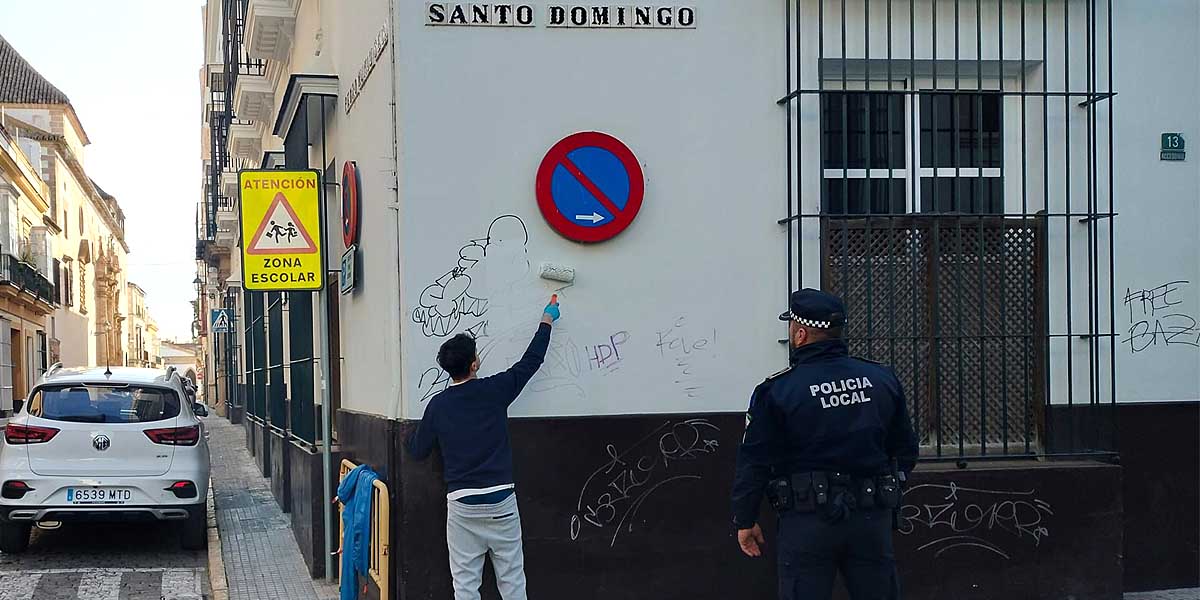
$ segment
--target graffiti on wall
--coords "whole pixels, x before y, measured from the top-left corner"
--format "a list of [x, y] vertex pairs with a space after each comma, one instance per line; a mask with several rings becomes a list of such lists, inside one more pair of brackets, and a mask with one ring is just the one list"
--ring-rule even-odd
[[1121, 341], [1129, 347], [1131, 354], [1156, 349], [1165, 349], [1174, 347], [1191, 348], [1200, 348], [1200, 332], [1194, 311], [1190, 311], [1184, 305], [1183, 290], [1191, 282], [1184, 280], [1174, 280], [1154, 287], [1138, 289], [1128, 288], [1123, 300], [1127, 312], [1129, 327]]
[[1050, 534], [1050, 520], [1054, 513], [1050, 504], [1037, 496], [1036, 490], [1017, 491], [962, 487], [952, 481], [947, 484], [920, 484], [907, 489], [904, 494], [904, 502], [899, 513], [899, 534], [919, 536], [931, 539], [919, 546], [917, 550], [931, 552], [935, 558], [951, 552], [975, 549], [1009, 559], [1017, 545], [1038, 547]]
[[702, 479], [704, 458], [714, 455], [719, 447], [719, 427], [704, 419], [664, 422], [644, 437], [623, 449], [614, 444], [606, 444], [604, 463], [586, 478], [579, 492], [575, 511], [569, 519], [569, 533], [571, 540], [578, 540], [584, 532], [600, 533], [612, 548], [622, 534], [634, 532], [640, 509], [655, 496], [668, 493], [672, 486], [684, 481]]

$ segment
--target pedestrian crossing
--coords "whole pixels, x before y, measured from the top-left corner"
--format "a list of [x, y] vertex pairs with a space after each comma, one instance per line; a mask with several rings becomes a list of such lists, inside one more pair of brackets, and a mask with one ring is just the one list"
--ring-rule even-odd
[[204, 569], [174, 568], [107, 568], [103, 569], [41, 569], [14, 571], [0, 571], [0, 600], [196, 600], [201, 600]]

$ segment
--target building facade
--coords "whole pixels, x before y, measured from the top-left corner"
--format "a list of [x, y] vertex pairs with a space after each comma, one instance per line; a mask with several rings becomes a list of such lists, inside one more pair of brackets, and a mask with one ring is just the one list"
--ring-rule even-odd
[[125, 310], [126, 320], [125, 325], [126, 341], [124, 365], [151, 368], [158, 368], [164, 365], [160, 354], [161, 346], [158, 337], [158, 327], [146, 305], [146, 295], [143, 289], [133, 282], [127, 282], [125, 298], [127, 303]]
[[15, 250], [16, 262], [31, 266], [43, 281], [39, 283], [52, 305], [42, 342], [27, 334], [21, 345], [27, 350], [31, 343], [47, 358], [43, 362], [76, 365], [123, 364], [126, 347], [124, 332], [127, 246], [124, 239], [124, 215], [115, 197], [101, 189], [87, 174], [83, 163], [84, 149], [90, 142], [68, 98], [35, 70], [6, 41], [0, 38], [0, 109], [4, 124], [47, 189], [43, 207], [35, 214], [21, 216], [11, 210], [5, 225], [8, 237], [0, 243]]
[[47, 278], [47, 274], [33, 265], [32, 250], [32, 222], [41, 223], [41, 217], [47, 209], [48, 187], [19, 145], [19, 141], [0, 123], [0, 240], [0, 281], [3, 285], [0, 289], [0, 416], [9, 416], [14, 409], [14, 398], [24, 398], [37, 376], [47, 368], [48, 353], [47, 317], [53, 313], [58, 301], [54, 284]]
[[[412, 461], [401, 448], [430, 398], [450, 383], [433, 359], [440, 342], [460, 331], [477, 336], [486, 372], [501, 370], [521, 354], [550, 292], [565, 306], [546, 363], [511, 411], [530, 586], [551, 597], [772, 597], [774, 567], [741, 558], [728, 525], [728, 493], [748, 395], [760, 379], [788, 364], [778, 315], [790, 289], [821, 286], [846, 298], [852, 351], [895, 366], [921, 439], [922, 459], [900, 514], [899, 552], [908, 598], [1119, 597], [1122, 591], [1198, 585], [1194, 501], [1199, 464], [1200, 384], [1196, 330], [1200, 174], [1183, 141], [1200, 129], [1194, 101], [1200, 73], [1169, 67], [1159, 56], [1195, 56], [1200, 9], [1191, 2], [997, 1], [802, 0], [651, 7], [594, 5], [210, 0], [206, 7], [208, 160], [200, 219], [202, 301], [231, 310], [233, 329], [207, 338], [210, 372], [224, 372], [225, 405], [246, 427], [248, 445], [293, 525], [314, 574], [323, 573], [319, 450], [373, 465], [393, 489], [390, 561], [399, 597], [441, 597], [450, 593], [442, 531], [445, 499], [436, 465]], [[328, 313], [311, 293], [243, 292], [239, 266], [236, 170], [279, 167], [322, 172], [327, 226], [324, 238], [330, 280], [353, 273], [353, 282], [326, 290]], [[539, 278], [544, 262], [575, 269], [571, 286]], [[331, 324], [327, 349], [313, 335], [323, 317]], [[332, 415], [333, 431], [322, 432], [321, 412]], [[614, 221], [627, 228], [604, 242]]]

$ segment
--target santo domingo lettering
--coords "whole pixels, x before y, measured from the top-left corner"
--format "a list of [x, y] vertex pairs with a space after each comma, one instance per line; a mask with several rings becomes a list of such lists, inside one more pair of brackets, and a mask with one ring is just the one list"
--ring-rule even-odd
[[[316, 283], [316, 273], [310, 270], [257, 273], [250, 273], [251, 283]], [[262, 259], [264, 269], [282, 269], [286, 268], [305, 269], [299, 258], [285, 258], [272, 257]]]
[[810, 394], [815, 398], [820, 398], [821, 406], [825, 409], [842, 406], [870, 402], [871, 398], [867, 396], [864, 390], [873, 386], [867, 377], [859, 377], [810, 385]]

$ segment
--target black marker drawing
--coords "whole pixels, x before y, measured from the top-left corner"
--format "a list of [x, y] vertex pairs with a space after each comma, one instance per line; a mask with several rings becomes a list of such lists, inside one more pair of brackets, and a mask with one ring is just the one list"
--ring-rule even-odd
[[1131, 353], [1137, 353], [1156, 347], [1177, 345], [1200, 348], [1200, 327], [1194, 316], [1178, 306], [1184, 302], [1177, 293], [1190, 282], [1183, 280], [1176, 280], [1151, 288], [1133, 290], [1128, 288], [1124, 300], [1128, 313], [1130, 326], [1127, 337], [1121, 342], [1129, 345]]
[[[418, 306], [412, 314], [413, 322], [422, 324], [422, 333], [427, 337], [447, 337], [455, 331], [464, 317], [482, 318], [488, 310], [488, 300], [478, 294], [471, 294], [472, 277], [468, 273], [478, 264], [491, 256], [499, 256], [502, 260], [496, 262], [523, 264], [526, 272], [529, 268], [526, 248], [528, 233], [523, 221], [515, 215], [503, 215], [492, 221], [484, 238], [474, 239], [460, 248], [457, 265], [439, 277], [422, 291]], [[505, 264], [497, 264], [496, 269], [501, 275], [505, 269]], [[468, 330], [479, 327], [476, 322]]]

